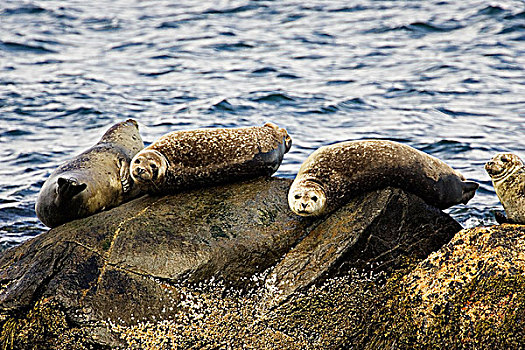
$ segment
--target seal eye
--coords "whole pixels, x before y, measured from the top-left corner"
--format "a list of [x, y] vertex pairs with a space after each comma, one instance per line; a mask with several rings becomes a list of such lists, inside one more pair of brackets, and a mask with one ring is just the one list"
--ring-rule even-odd
[[154, 170], [157, 169], [157, 165], [153, 163], [149, 166]]
[[137, 159], [133, 162], [136, 164], [140, 164], [140, 160], [138, 159]]
[[502, 162], [503, 162], [505, 163], [510, 161], [510, 159], [505, 155], [504, 154], [501, 158]]
[[300, 199], [302, 197], [298, 194], [297, 194], [293, 197], [296, 199]]
[[314, 196], [311, 197], [311, 199], [315, 202], [317, 202], [318, 198], [318, 197], [314, 195]]

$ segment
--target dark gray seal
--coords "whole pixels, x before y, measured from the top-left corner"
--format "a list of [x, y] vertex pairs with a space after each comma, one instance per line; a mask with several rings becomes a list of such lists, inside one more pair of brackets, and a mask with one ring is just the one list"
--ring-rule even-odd
[[75, 219], [88, 216], [100, 211], [114, 207], [138, 195], [140, 190], [132, 183], [129, 174], [129, 163], [132, 157], [144, 147], [136, 121], [129, 119], [111, 127], [103, 136], [99, 142], [88, 150], [63, 164], [56, 169], [45, 182], [40, 191], [35, 208], [38, 217], [47, 227], [54, 227]]
[[284, 154], [290, 149], [292, 141], [285, 129], [279, 127], [272, 123], [267, 123], [261, 127], [229, 128], [211, 128], [186, 131], [178, 131], [167, 134], [137, 154], [131, 162], [131, 176], [135, 182], [148, 191], [155, 193], [164, 193], [231, 182], [244, 180], [261, 176], [269, 176], [275, 172], [281, 164]]
[[485, 164], [485, 169], [490, 176], [497, 195], [504, 208], [507, 217], [497, 216], [496, 218], [500, 224], [506, 222], [510, 223], [525, 224], [525, 166], [522, 160], [516, 155], [509, 153], [499, 153], [493, 157], [490, 161]]
[[291, 211], [302, 216], [316, 216], [328, 213], [338, 208], [350, 198], [356, 195], [389, 186], [400, 188], [418, 196], [429, 204], [442, 209], [461, 203], [467, 203], [474, 195], [479, 186], [476, 182], [465, 181], [465, 177], [440, 160], [404, 144], [391, 141], [374, 140], [343, 142], [320, 148], [310, 155], [301, 167], [289, 191], [288, 200]]

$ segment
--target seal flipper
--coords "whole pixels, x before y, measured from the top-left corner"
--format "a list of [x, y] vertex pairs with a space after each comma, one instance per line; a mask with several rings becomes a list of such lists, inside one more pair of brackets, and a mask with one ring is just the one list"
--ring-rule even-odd
[[119, 177], [122, 187], [123, 193], [126, 193], [130, 191], [132, 186], [132, 180], [130, 176], [130, 167], [129, 162], [128, 162], [124, 159], [120, 158], [119, 161]]
[[79, 183], [76, 179], [72, 178], [66, 179], [68, 178], [59, 177], [57, 180], [57, 199], [61, 202], [65, 200], [69, 200], [87, 188], [87, 184], [83, 183]]
[[497, 223], [500, 224], [510, 223], [510, 224], [514, 223], [514, 222], [506, 217], [503, 213], [499, 212], [494, 212], [494, 216]]
[[461, 203], [466, 204], [467, 204], [469, 200], [473, 198], [475, 194], [477, 189], [479, 188], [479, 184], [475, 182], [471, 181], [463, 181], [462, 184], [462, 191], [463, 191]]

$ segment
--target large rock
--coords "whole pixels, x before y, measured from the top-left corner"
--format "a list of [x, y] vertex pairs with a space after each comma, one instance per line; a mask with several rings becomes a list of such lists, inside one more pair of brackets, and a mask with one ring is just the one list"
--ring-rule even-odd
[[375, 310], [369, 322], [369, 328], [363, 331], [360, 338], [360, 347], [368, 349], [385, 349], [389, 348], [414, 349], [523, 349], [525, 342], [525, 225], [502, 225], [464, 230], [455, 235], [451, 242], [418, 264], [405, 275], [392, 278], [382, 294], [385, 305]]
[[[403, 257], [422, 258], [448, 241], [460, 227], [453, 219], [414, 196], [395, 189], [386, 189], [361, 196], [328, 217], [314, 220], [298, 217], [288, 210], [286, 196], [291, 180], [272, 178], [205, 189], [162, 197], [143, 197], [108, 211], [55, 228], [3, 254], [0, 258], [0, 311], [2, 326], [0, 342], [9, 347], [60, 348], [81, 348], [85, 346], [133, 345], [136, 340], [128, 331], [145, 323], [159, 325], [170, 321], [174, 326], [170, 334], [184, 334], [182, 348], [197, 346], [203, 328], [207, 346], [220, 346], [220, 340], [235, 338], [239, 345], [246, 339], [267, 339], [250, 332], [257, 330], [279, 344], [287, 337], [275, 327], [261, 329], [260, 316], [268, 310], [264, 307], [258, 309], [264, 300], [281, 311], [284, 301], [295, 303], [292, 295], [320, 284], [327, 278], [343, 275], [356, 268], [396, 268]], [[202, 297], [199, 303], [191, 302], [194, 293], [203, 293], [200, 286], [211, 279], [224, 292], [226, 286], [245, 289], [260, 287], [261, 293], [240, 294], [235, 297]], [[212, 308], [205, 309], [206, 301], [214, 300], [213, 306], [222, 305], [218, 316], [211, 318]], [[200, 328], [191, 328], [204, 318], [222, 321]], [[234, 315], [238, 321], [241, 312], [239, 327], [222, 328], [234, 322], [230, 318], [220, 320], [223, 315]], [[248, 302], [240, 309], [238, 302], [247, 296], [263, 295]], [[286, 326], [286, 313], [280, 313], [278, 325]], [[250, 312], [258, 327], [250, 323]], [[290, 341], [292, 347], [303, 343]], [[232, 329], [243, 330], [232, 334]]]

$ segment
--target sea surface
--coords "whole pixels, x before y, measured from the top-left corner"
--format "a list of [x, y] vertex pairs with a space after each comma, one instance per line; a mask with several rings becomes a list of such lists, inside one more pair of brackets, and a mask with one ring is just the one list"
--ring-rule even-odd
[[269, 120], [287, 129], [295, 142], [276, 175], [292, 179], [307, 156], [318, 147], [340, 141], [376, 138], [397, 140], [434, 155], [481, 184], [476, 197], [467, 204], [450, 208], [449, 213], [465, 227], [493, 224], [493, 212], [502, 210], [483, 164], [499, 151], [511, 151], [525, 158], [525, 3], [521, 1], [452, 0], [390, 1], [295, 1], [97, 0], [40, 1], [0, 0], [0, 251], [46, 231], [34, 214], [34, 204], [43, 182], [58, 165], [96, 143], [110, 125], [131, 117], [137, 120], [146, 144], [171, 131], [208, 127], [235, 127], [261, 125]]

